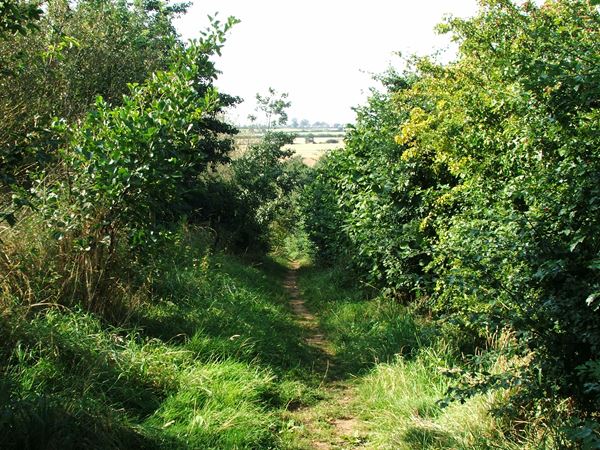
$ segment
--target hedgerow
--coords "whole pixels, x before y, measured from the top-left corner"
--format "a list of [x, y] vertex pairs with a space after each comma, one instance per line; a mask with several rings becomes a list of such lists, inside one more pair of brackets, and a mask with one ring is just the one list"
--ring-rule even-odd
[[[490, 387], [514, 387], [510, 415], [522, 418], [538, 408], [549, 411], [558, 399], [571, 399], [573, 417], [587, 417], [600, 407], [598, 299], [600, 236], [599, 82], [600, 13], [590, 2], [555, 0], [539, 6], [530, 1], [520, 5], [504, 0], [486, 0], [477, 16], [469, 19], [450, 19], [440, 27], [460, 45], [457, 61], [443, 65], [430, 58], [414, 58], [404, 74], [388, 74], [384, 92], [373, 94], [367, 106], [358, 109], [357, 125], [348, 132], [346, 149], [331, 153], [318, 167], [316, 181], [305, 193], [308, 231], [325, 259], [345, 262], [367, 283], [386, 289], [394, 297], [405, 300], [424, 299], [440, 321], [460, 330], [476, 347], [485, 335], [509, 328], [519, 337], [519, 355], [529, 355], [528, 369], [520, 374], [508, 374], [504, 377], [485, 377], [454, 391], [456, 398]], [[311, 210], [316, 201], [328, 206], [325, 212]]]

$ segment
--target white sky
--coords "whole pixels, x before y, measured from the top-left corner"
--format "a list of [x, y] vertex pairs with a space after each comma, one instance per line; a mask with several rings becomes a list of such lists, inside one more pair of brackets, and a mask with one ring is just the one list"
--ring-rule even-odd
[[205, 29], [208, 23], [206, 16], [218, 12], [221, 20], [232, 14], [243, 21], [232, 29], [217, 67], [223, 72], [216, 85], [224, 92], [244, 98], [245, 102], [229, 115], [237, 123], [247, 123], [247, 116], [255, 107], [254, 97], [257, 92], [264, 93], [270, 85], [280, 92], [288, 92], [292, 103], [289, 113], [289, 119], [346, 123], [354, 121], [353, 106], [364, 103], [368, 88], [375, 85], [370, 74], [383, 72], [391, 64], [398, 66], [400, 59], [393, 54], [398, 51], [407, 56], [414, 53], [424, 55], [449, 46], [448, 36], [438, 36], [433, 28], [447, 14], [463, 17], [473, 15], [477, 8], [477, 0], [372, 0], [366, 1], [318, 0], [194, 0], [187, 15], [177, 21], [178, 30], [185, 39], [198, 37], [200, 30]]

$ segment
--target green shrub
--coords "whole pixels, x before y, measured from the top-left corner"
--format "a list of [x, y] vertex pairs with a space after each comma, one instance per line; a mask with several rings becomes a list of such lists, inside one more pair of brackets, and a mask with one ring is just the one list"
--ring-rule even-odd
[[[413, 59], [406, 74], [384, 76], [386, 92], [373, 94], [367, 106], [358, 110], [357, 125], [348, 132], [345, 149], [331, 154], [317, 170], [315, 181], [306, 191], [306, 226], [322, 258], [346, 263], [365, 282], [383, 289], [400, 300], [425, 299], [438, 319], [457, 328], [475, 349], [484, 343], [486, 334], [509, 327], [519, 335], [522, 357], [530, 356], [528, 369], [518, 374], [506, 373], [506, 379], [521, 386], [513, 396], [509, 416], [522, 419], [537, 407], [552, 416], [553, 405], [570, 398], [574, 407], [567, 413], [583, 417], [599, 409], [597, 372], [592, 368], [599, 357], [600, 333], [598, 326], [597, 290], [600, 283], [598, 229], [598, 135], [598, 61], [600, 22], [597, 7], [585, 1], [552, 0], [539, 7], [530, 1], [520, 5], [501, 0], [484, 1], [478, 15], [469, 19], [451, 19], [439, 29], [450, 33], [460, 46], [457, 61], [443, 66], [428, 58]], [[492, 376], [479, 387], [496, 385]], [[323, 205], [326, 211], [316, 211], [315, 205]]]
[[162, 1], [131, 4], [114, 0], [65, 2], [60, 0], [44, 1], [44, 9], [39, 8], [40, 2], [16, 1], [3, 1], [0, 7], [0, 114], [3, 119], [0, 125], [0, 190], [10, 188], [16, 196], [11, 207], [0, 206], [0, 221], [3, 213], [12, 222], [15, 213], [28, 201], [30, 194], [27, 190], [43, 168], [52, 172], [58, 156], [57, 149], [64, 144], [64, 137], [50, 130], [53, 118], [58, 117], [70, 122], [77, 121], [93, 108], [94, 100], [99, 95], [113, 105], [121, 104], [122, 96], [129, 91], [128, 83], [141, 83], [153, 72], [167, 69], [172, 59], [173, 50], [182, 46], [171, 21], [187, 8], [179, 4], [170, 5]]

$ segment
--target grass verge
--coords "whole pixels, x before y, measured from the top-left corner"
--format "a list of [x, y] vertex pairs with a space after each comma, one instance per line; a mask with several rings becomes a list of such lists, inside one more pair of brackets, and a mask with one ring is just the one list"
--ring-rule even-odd
[[[354, 288], [348, 274], [338, 268], [325, 269], [308, 267], [301, 271], [300, 287], [307, 304], [320, 320], [320, 325], [334, 345], [336, 354], [336, 379], [345, 381], [353, 393], [353, 398], [345, 410], [367, 424], [367, 437], [360, 448], [405, 450], [412, 449], [532, 449], [557, 448], [542, 428], [522, 424], [518, 434], [513, 423], [502, 423], [490, 414], [491, 410], [508, 402], [510, 393], [497, 391], [472, 397], [462, 404], [455, 402], [444, 408], [440, 404], [453, 380], [444, 374], [454, 369], [467, 367], [464, 356], [460, 351], [460, 342], [455, 342], [454, 334], [447, 335], [431, 321], [420, 317], [412, 310], [391, 300], [379, 297], [367, 301], [365, 294]], [[510, 361], [490, 353], [486, 369], [497, 374], [506, 368]], [[489, 351], [507, 344], [510, 335], [490, 340]]]
[[0, 429], [3, 449], [113, 449], [136, 448], [161, 449], [267, 449], [281, 447], [279, 432], [285, 426], [280, 416], [289, 407], [312, 403], [319, 393], [308, 369], [312, 360], [311, 350], [300, 337], [301, 330], [293, 321], [281, 283], [282, 268], [272, 261], [250, 262], [223, 255], [209, 256], [200, 248], [187, 248], [184, 255], [174, 251], [156, 264], [151, 287], [143, 300], [137, 299], [126, 322], [117, 325], [81, 309], [55, 306], [28, 308], [5, 300], [0, 317]]

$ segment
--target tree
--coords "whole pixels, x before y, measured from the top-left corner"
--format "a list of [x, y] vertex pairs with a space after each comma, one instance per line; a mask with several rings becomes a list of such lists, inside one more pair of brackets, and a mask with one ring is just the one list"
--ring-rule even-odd
[[28, 31], [38, 28], [36, 22], [40, 19], [42, 12], [37, 3], [31, 3], [14, 0], [0, 0], [0, 38], [12, 34], [19, 33], [24, 35]]
[[[420, 296], [444, 325], [450, 323], [471, 346], [485, 345], [487, 336], [508, 329], [519, 338], [512, 349], [524, 363], [499, 376], [480, 373], [480, 383], [466, 377], [463, 389], [454, 390], [457, 398], [499, 386], [516, 388], [506, 409], [525, 418], [531, 411], [550, 411], [567, 398], [574, 415], [592, 417], [600, 407], [600, 159], [600, 143], [600, 13], [588, 0], [550, 0], [544, 3], [484, 0], [479, 15], [468, 19], [452, 19], [441, 29], [452, 33], [459, 46], [459, 57], [453, 64], [441, 65], [428, 58], [414, 59], [407, 73], [384, 82], [387, 92], [372, 94], [367, 107], [357, 109], [357, 124], [348, 130], [345, 149], [331, 153], [317, 171], [316, 184], [308, 191], [307, 224], [324, 257], [351, 262], [360, 277], [404, 301]], [[323, 205], [333, 210], [322, 213]]]
[[[44, 198], [43, 208], [55, 218], [57, 233], [72, 234], [90, 246], [111, 245], [118, 232], [126, 231], [142, 243], [150, 231], [177, 220], [185, 211], [184, 197], [196, 187], [198, 176], [211, 165], [228, 162], [233, 143], [229, 136], [238, 131], [220, 120], [224, 108], [232, 105], [237, 99], [218, 93], [212, 84], [218, 73], [210, 58], [219, 52], [227, 32], [238, 21], [232, 17], [224, 24], [214, 21], [212, 31], [198, 41], [193, 41], [183, 49], [177, 49], [169, 70], [156, 72], [143, 84], [130, 85], [130, 91], [120, 106], [112, 106], [99, 97], [93, 110], [79, 123], [69, 131], [70, 141], [62, 153], [65, 180], [53, 188], [51, 195]], [[59, 200], [66, 206], [56, 205]]]
[[265, 119], [266, 128], [270, 130], [274, 124], [283, 125], [286, 123], [288, 118], [286, 110], [291, 106], [291, 102], [288, 99], [288, 93], [283, 93], [279, 94], [276, 90], [271, 87], [268, 88], [268, 93], [264, 96], [259, 93], [256, 94], [256, 98], [257, 104], [256, 111], [264, 115]]
[[[143, 82], [152, 72], [168, 68], [175, 49], [182, 47], [172, 22], [176, 16], [185, 12], [185, 5], [170, 5], [163, 0], [129, 3], [119, 0], [47, 0], [43, 14], [36, 20], [38, 12], [28, 7], [29, 15], [24, 12], [18, 17], [31, 19], [20, 27], [4, 25], [14, 8], [25, 8], [26, 3], [0, 0], [0, 26], [22, 32], [0, 33], [0, 153], [0, 185], [4, 191], [20, 191], [19, 202], [26, 202], [26, 190], [31, 186], [31, 176], [42, 169], [52, 167], [57, 158], [57, 149], [63, 142], [62, 137], [51, 131], [51, 123], [56, 116], [69, 123], [80, 119], [94, 106], [94, 100], [98, 95], [113, 106], [119, 105], [129, 90], [128, 84]], [[26, 24], [35, 24], [35, 28], [26, 27], [32, 31], [23, 34]], [[2, 214], [9, 214], [17, 205], [13, 205]]]

